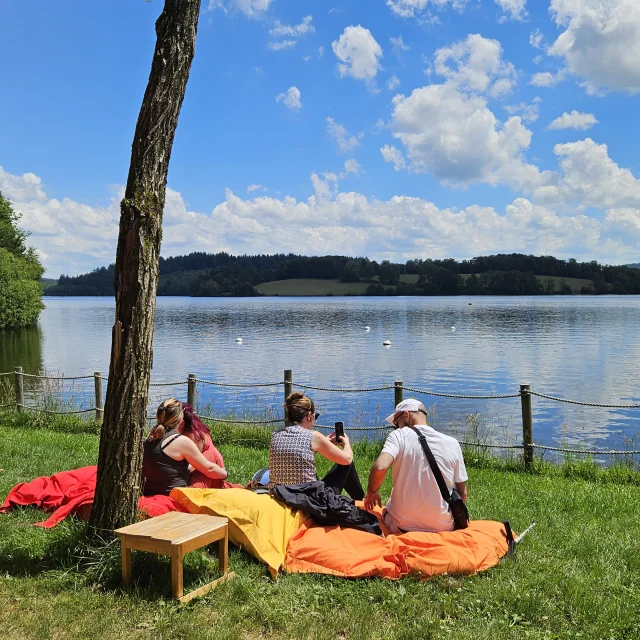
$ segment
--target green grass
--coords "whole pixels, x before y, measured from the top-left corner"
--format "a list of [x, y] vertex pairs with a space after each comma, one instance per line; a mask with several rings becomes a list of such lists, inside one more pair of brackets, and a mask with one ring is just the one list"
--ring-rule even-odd
[[[338, 280], [322, 279], [288, 279], [263, 283], [255, 287], [256, 291], [266, 296], [290, 296], [363, 295], [370, 283], [343, 283]], [[561, 279], [570, 285], [574, 294], [580, 293], [581, 288], [592, 284], [592, 280], [576, 278], [559, 278], [548, 276], [537, 276], [543, 285], [549, 280], [554, 280], [556, 284], [556, 290], [559, 290]], [[417, 283], [419, 275], [415, 274], [403, 274], [399, 277], [401, 282], [412, 284]], [[468, 278], [470, 274], [461, 274], [462, 279]]]
[[[375, 639], [454, 638], [458, 639], [555, 638], [632, 639], [640, 637], [640, 558], [639, 527], [640, 475], [626, 467], [602, 469], [588, 461], [554, 466], [538, 462], [533, 473], [524, 473], [518, 458], [495, 459], [482, 450], [465, 452], [470, 477], [470, 507], [473, 518], [510, 519], [515, 530], [520, 531], [535, 519], [538, 525], [519, 548], [517, 558], [474, 577], [444, 576], [426, 582], [411, 577], [395, 582], [379, 579], [353, 580], [310, 575], [283, 575], [273, 583], [265, 567], [237, 548], [231, 550], [230, 565], [239, 577], [183, 608], [169, 600], [169, 564], [164, 559], [134, 552], [134, 589], [126, 592], [119, 587], [119, 553], [116, 545], [99, 546], [86, 540], [84, 523], [71, 518], [49, 531], [30, 526], [44, 517], [34, 509], [17, 510], [0, 518], [0, 622], [1, 638], [114, 639], [358, 638]], [[51, 418], [46, 431], [26, 418], [0, 412], [0, 493], [3, 497], [16, 482], [96, 462], [98, 439], [96, 433], [82, 432], [79, 418]], [[267, 432], [218, 424], [213, 431], [234, 480], [242, 483], [267, 462]], [[185, 586], [188, 590], [216, 575], [214, 548], [191, 553], [186, 557]], [[358, 469], [363, 479], [381, 444], [360, 442], [354, 446]], [[387, 496], [391, 485], [387, 479], [382, 491]]]
[[288, 279], [283, 280], [267, 282], [256, 286], [255, 288], [260, 294], [271, 296], [315, 296], [334, 295], [338, 296], [349, 295], [362, 295], [368, 286], [368, 283], [344, 283], [336, 279]]

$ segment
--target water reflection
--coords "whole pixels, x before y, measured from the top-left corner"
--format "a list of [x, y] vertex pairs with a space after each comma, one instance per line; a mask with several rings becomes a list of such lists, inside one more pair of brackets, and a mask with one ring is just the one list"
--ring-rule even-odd
[[36, 373], [42, 370], [43, 366], [42, 351], [42, 329], [38, 326], [0, 331], [0, 372], [6, 372], [13, 371], [16, 366], [22, 366], [24, 371], [30, 373]]
[[[180, 380], [192, 371], [200, 378], [221, 382], [281, 381], [284, 369], [292, 369], [296, 381], [330, 387], [375, 387], [401, 380], [407, 385], [455, 394], [500, 394], [517, 392], [521, 383], [530, 383], [535, 390], [558, 396], [602, 403], [640, 403], [640, 395], [635, 382], [640, 372], [640, 298], [608, 296], [598, 297], [474, 298], [470, 307], [467, 298], [297, 298], [222, 299], [158, 298], [154, 347], [154, 380]], [[49, 298], [41, 319], [41, 366], [68, 374], [107, 372], [114, 309], [111, 298]], [[533, 398], [534, 430], [539, 443], [596, 444], [600, 446], [619, 446], [640, 431], [640, 410], [591, 409]], [[520, 407], [518, 399], [486, 401], [424, 397], [424, 403], [433, 408], [440, 428], [451, 431], [465, 423], [466, 416], [477, 412], [483, 416], [488, 439], [520, 438]], [[323, 415], [323, 423], [343, 419], [348, 426], [378, 424], [394, 402], [392, 390], [359, 395], [311, 391]], [[282, 415], [282, 388], [241, 390], [200, 385], [200, 405], [212, 404], [213, 413], [270, 411]], [[6, 357], [5, 336], [0, 334], [0, 352], [7, 371], [17, 364], [27, 367], [18, 351]], [[168, 395], [186, 396], [186, 386], [171, 388], [152, 388], [153, 403]], [[89, 380], [86, 391], [89, 405], [92, 389]]]

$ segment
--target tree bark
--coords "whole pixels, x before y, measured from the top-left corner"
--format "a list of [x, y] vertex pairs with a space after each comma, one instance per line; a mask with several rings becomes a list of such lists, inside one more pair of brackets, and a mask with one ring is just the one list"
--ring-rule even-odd
[[140, 489], [142, 451], [151, 367], [156, 295], [167, 175], [172, 146], [193, 58], [201, 0], [165, 0], [164, 8], [156, 23], [157, 41], [148, 83], [136, 127], [125, 194], [122, 202], [114, 281], [116, 305], [108, 383], [99, 450], [97, 484], [90, 525], [91, 532], [102, 536], [116, 528], [132, 523], [135, 519]]

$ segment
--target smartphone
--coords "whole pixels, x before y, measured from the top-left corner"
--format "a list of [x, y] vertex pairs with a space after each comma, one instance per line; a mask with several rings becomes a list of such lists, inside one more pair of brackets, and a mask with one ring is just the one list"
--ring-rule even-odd
[[344, 435], [344, 422], [342, 421], [337, 421], [339, 422], [335, 422], [335, 437], [336, 443], [341, 443], [341, 439]]

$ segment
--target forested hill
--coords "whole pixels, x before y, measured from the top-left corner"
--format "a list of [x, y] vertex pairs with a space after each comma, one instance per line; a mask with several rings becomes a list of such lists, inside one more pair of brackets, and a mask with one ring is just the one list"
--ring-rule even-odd
[[[400, 295], [526, 295], [579, 293], [590, 294], [640, 294], [640, 270], [627, 266], [604, 266], [595, 261], [580, 263], [573, 259], [561, 260], [551, 256], [536, 256], [520, 254], [502, 254], [478, 257], [467, 260], [410, 260], [403, 264], [340, 256], [308, 257], [290, 254], [247, 256], [232, 256], [226, 253], [213, 254], [193, 253], [189, 255], [160, 259], [159, 296], [248, 296], [261, 295], [260, 290], [273, 294], [288, 295], [302, 288], [281, 285], [282, 281], [304, 283], [314, 281], [323, 285], [307, 289], [329, 294]], [[113, 296], [114, 264], [73, 278], [62, 274], [57, 284], [46, 289], [46, 295], [80, 296], [95, 295]]]

